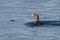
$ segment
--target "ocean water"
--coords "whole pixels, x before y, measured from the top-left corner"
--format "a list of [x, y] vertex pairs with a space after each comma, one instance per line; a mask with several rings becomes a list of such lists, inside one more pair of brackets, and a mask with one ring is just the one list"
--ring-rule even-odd
[[[60, 0], [0, 0], [0, 40], [60, 40], [60, 7]], [[32, 12], [33, 13], [35, 13], [39, 14], [41, 22], [42, 21], [43, 21], [47, 22], [47, 24], [41, 26], [39, 27], [35, 27], [33, 28], [23, 24], [28, 23], [34, 21], [34, 17], [31, 17]], [[51, 26], [51, 21], [53, 22], [52, 23], [52, 24]], [[49, 26], [48, 24], [49, 22], [49, 24], [50, 24]], [[56, 24], [59, 24], [59, 25], [56, 25]], [[13, 20], [15, 21], [10, 21]], [[53, 24], [55, 24], [54, 26]], [[57, 23], [56, 22], [57, 20]], [[48, 23], [49, 20], [50, 22], [49, 21]]]

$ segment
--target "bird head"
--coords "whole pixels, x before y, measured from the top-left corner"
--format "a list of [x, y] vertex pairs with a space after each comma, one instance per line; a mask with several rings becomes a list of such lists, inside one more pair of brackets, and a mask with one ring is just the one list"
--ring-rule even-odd
[[32, 13], [31, 16], [36, 16], [36, 14]]

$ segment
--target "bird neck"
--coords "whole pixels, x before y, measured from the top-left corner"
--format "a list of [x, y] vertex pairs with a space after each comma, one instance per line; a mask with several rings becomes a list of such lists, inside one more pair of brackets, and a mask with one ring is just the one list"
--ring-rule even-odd
[[39, 21], [39, 16], [37, 14], [35, 17], [35, 21]]

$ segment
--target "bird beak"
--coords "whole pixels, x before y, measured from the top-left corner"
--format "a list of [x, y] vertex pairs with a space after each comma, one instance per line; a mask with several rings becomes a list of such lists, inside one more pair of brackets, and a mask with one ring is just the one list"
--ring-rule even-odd
[[36, 16], [33, 14], [31, 14], [31, 16]]

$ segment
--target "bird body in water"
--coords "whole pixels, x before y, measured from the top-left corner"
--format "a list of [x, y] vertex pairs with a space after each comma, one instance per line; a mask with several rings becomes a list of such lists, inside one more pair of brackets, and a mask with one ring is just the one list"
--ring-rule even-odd
[[39, 21], [39, 15], [38, 15], [34, 13], [30, 16], [34, 16], [35, 20], [34, 22], [34, 26], [38, 26], [42, 23]]

